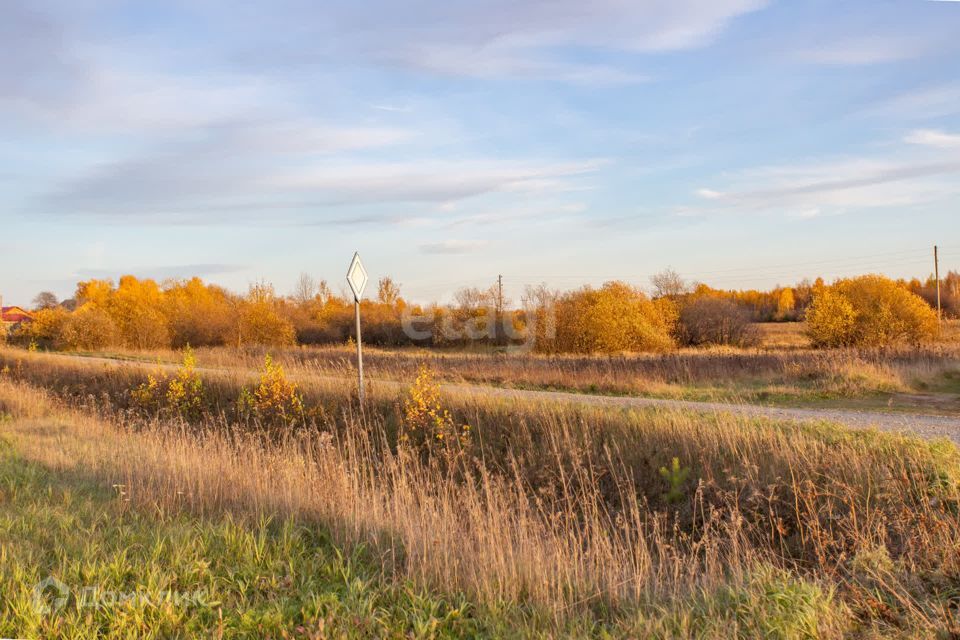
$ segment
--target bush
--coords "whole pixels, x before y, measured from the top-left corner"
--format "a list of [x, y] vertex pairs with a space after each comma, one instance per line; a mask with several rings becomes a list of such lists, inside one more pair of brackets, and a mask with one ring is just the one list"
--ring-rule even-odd
[[82, 306], [72, 313], [63, 325], [61, 337], [61, 346], [70, 349], [99, 349], [119, 343], [119, 333], [115, 323], [107, 312], [91, 303], [87, 303]]
[[546, 350], [577, 353], [635, 351], [664, 351], [674, 347], [672, 336], [676, 315], [675, 308], [669, 300], [663, 299], [653, 302], [637, 289], [620, 282], [609, 282], [599, 289], [588, 287], [561, 295], [556, 302], [556, 338]]
[[247, 299], [243, 301], [241, 309], [238, 343], [255, 344], [269, 346], [282, 346], [295, 344], [296, 338], [296, 332], [290, 321], [279, 313], [278, 301], [271, 285], [253, 285], [250, 289]]
[[825, 347], [848, 346], [886, 346], [901, 343], [917, 344], [936, 337], [939, 329], [936, 314], [921, 298], [891, 280], [878, 274], [839, 280], [831, 286], [821, 288], [814, 293], [814, 300], [807, 312], [808, 334], [815, 345]]
[[244, 389], [238, 401], [238, 408], [241, 414], [250, 417], [254, 417], [263, 424], [283, 427], [298, 424], [304, 420], [305, 412], [302, 394], [296, 384], [287, 378], [282, 366], [273, 362], [271, 356], [267, 355], [261, 372], [258, 386], [251, 392]]
[[13, 337], [17, 342], [25, 345], [36, 344], [43, 348], [49, 349], [61, 346], [63, 329], [69, 317], [69, 313], [61, 307], [54, 307], [40, 310], [34, 313], [33, 321], [19, 326], [15, 332]]
[[443, 448], [451, 447], [457, 442], [464, 446], [470, 441], [470, 425], [461, 425], [456, 422], [449, 411], [443, 405], [440, 385], [431, 369], [421, 364], [416, 378], [403, 402], [404, 420], [400, 441], [429, 450], [436, 447]]
[[712, 297], [694, 297], [684, 303], [680, 310], [677, 337], [682, 344], [695, 346], [709, 344], [738, 346], [742, 347], [756, 345], [759, 341], [759, 335], [752, 323], [752, 313], [748, 308], [729, 300]]

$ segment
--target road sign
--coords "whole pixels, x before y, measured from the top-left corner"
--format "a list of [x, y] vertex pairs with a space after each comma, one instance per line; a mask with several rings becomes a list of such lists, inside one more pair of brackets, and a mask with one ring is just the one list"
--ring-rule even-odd
[[358, 396], [362, 410], [364, 399], [364, 390], [362, 356], [360, 310], [360, 299], [368, 279], [367, 273], [363, 266], [358, 253], [355, 252], [347, 272], [347, 281], [355, 297], [355, 316], [358, 378]]
[[367, 282], [368, 278], [367, 272], [363, 266], [358, 253], [355, 253], [348, 269], [347, 276], [347, 281], [354, 295], [356, 301], [360, 299]]

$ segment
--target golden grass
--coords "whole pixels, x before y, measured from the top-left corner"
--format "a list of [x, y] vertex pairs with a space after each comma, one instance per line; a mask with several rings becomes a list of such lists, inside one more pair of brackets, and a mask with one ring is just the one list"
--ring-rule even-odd
[[[669, 603], [703, 604], [703, 597], [752, 583], [759, 566], [826, 585], [828, 608], [815, 632], [832, 637], [851, 625], [929, 635], [942, 628], [960, 629], [950, 586], [960, 577], [960, 523], [957, 518], [960, 456], [953, 445], [871, 432], [850, 432], [838, 427], [785, 425], [730, 415], [664, 411], [631, 412], [485, 400], [471, 396], [446, 398], [453, 415], [474, 426], [473, 442], [447, 451], [398, 446], [401, 413], [396, 390], [376, 389], [362, 415], [342, 389], [321, 380], [304, 389], [307, 404], [324, 407], [308, 425], [266, 437], [256, 424], [237, 425], [223, 411], [247, 381], [244, 374], [205, 374], [212, 406], [201, 424], [157, 421], [136, 413], [125, 393], [150, 370], [58, 360], [28, 353], [0, 386], [0, 406], [25, 419], [3, 429], [27, 458], [57, 469], [80, 469], [123, 487], [133, 504], [151, 508], [293, 515], [321, 523], [344, 545], [365, 545], [376, 553], [386, 571], [447, 591], [467, 593], [487, 608], [520, 607], [562, 629], [586, 617], [631, 636], [663, 631], [662, 624], [701, 626], [703, 619], [670, 609]], [[658, 471], [675, 457], [691, 476], [679, 486], [680, 502], [668, 499], [670, 485]]]

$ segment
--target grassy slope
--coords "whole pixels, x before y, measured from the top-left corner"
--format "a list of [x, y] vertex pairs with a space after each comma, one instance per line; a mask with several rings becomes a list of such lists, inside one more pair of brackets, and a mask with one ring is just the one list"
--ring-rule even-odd
[[[559, 631], [548, 622], [514, 607], [480, 612], [461, 596], [445, 596], [383, 574], [360, 546], [345, 556], [317, 526], [290, 518], [280, 522], [227, 513], [203, 517], [130, 503], [123, 486], [106, 486], [101, 478], [50, 468], [22, 457], [12, 443], [34, 428], [43, 433], [47, 428], [0, 413], [0, 423], [6, 427], [0, 441], [0, 583], [0, 633], [3, 637], [114, 638], [220, 637], [235, 638], [333, 638], [553, 637]], [[832, 637], [849, 625], [849, 613], [831, 590], [782, 570], [760, 565], [743, 579], [672, 602], [652, 605], [611, 626], [584, 619], [562, 630], [568, 637], [595, 637], [724, 638], [801, 638]], [[51, 575], [72, 589], [65, 606], [45, 613], [36, 609], [34, 586]], [[94, 586], [106, 592], [137, 593], [149, 600], [97, 607], [83, 604], [85, 586]], [[197, 594], [192, 604], [172, 603], [166, 593]], [[43, 603], [53, 602], [45, 593]]]
[[[345, 557], [317, 528], [304, 527], [291, 520], [275, 523], [262, 519], [253, 522], [235, 518], [228, 513], [216, 518], [194, 518], [182, 513], [142, 512], [127, 506], [121, 488], [103, 487], [92, 480], [64, 472], [53, 472], [19, 458], [7, 443], [0, 454], [0, 565], [4, 597], [0, 605], [0, 635], [5, 637], [120, 638], [193, 637], [199, 634], [225, 637], [462, 637], [480, 631], [468, 604], [459, 599], [451, 603], [411, 585], [384, 580], [360, 552]], [[85, 584], [105, 591], [143, 593], [154, 602], [162, 602], [165, 593], [180, 592], [201, 595], [198, 601], [187, 605], [169, 601], [158, 606], [144, 601], [97, 608], [80, 604]], [[61, 611], [45, 614], [36, 611], [32, 587], [50, 575], [73, 588], [69, 601]]]
[[[389, 576], [375, 558], [356, 566], [385, 604], [393, 624], [380, 635], [414, 632], [420, 610], [402, 600], [418, 571], [455, 594], [462, 588], [508, 595], [508, 602], [487, 597], [487, 609], [470, 608], [462, 627], [451, 633], [513, 636], [557, 633], [549, 622], [531, 615], [529, 591], [561, 570], [587, 579], [583, 591], [547, 590], [560, 611], [576, 609], [561, 629], [580, 636], [671, 637], [831, 637], [854, 617], [868, 627], [888, 624], [912, 637], [928, 636], [938, 620], [954, 619], [957, 576], [956, 451], [952, 446], [827, 426], [800, 428], [766, 422], [706, 420], [697, 415], [589, 412], [567, 415], [529, 404], [464, 407], [478, 433], [486, 437], [491, 459], [514, 459], [532, 489], [567, 491], [550, 480], [556, 467], [583, 485], [546, 510], [511, 520], [529, 502], [500, 493], [505, 485], [490, 481], [472, 502], [472, 487], [405, 466], [353, 491], [337, 494], [335, 485], [389, 460], [362, 458], [354, 467], [335, 450], [306, 460], [298, 445], [269, 457], [253, 442], [232, 452], [213, 433], [196, 439], [183, 434], [117, 431], [111, 424], [63, 410], [21, 384], [0, 382], [0, 404], [15, 414], [0, 429], [18, 456], [42, 463], [47, 483], [26, 488], [40, 509], [82, 515], [74, 505], [64, 508], [59, 494], [100, 490], [107, 520], [65, 525], [65, 535], [77, 528], [85, 533], [73, 542], [53, 541], [71, 561], [97, 557], [97, 544], [119, 551], [107, 564], [134, 582], [142, 575], [139, 549], [150, 545], [120, 536], [109, 524], [129, 517], [146, 518], [139, 528], [166, 534], [168, 521], [200, 531], [222, 525], [224, 511], [257, 539], [266, 537], [258, 523], [262, 513], [283, 513], [304, 530], [306, 553], [332, 548], [310, 514], [325, 513], [354, 530], [358, 524], [373, 529], [368, 544], [387, 529], [401, 539], [409, 560]], [[580, 526], [581, 510], [564, 511], [561, 504], [588, 505], [609, 485], [652, 502], [662, 501], [663, 483], [656, 469], [675, 455], [709, 486], [737, 493], [733, 505], [719, 495], [712, 505], [724, 513], [761, 519], [754, 534], [771, 535], [772, 556], [761, 539], [751, 536], [755, 548], [715, 556], [710, 549], [743, 542], [741, 538], [707, 537], [690, 549], [682, 541]], [[56, 361], [74, 372], [36, 369], [37, 378], [59, 393], [85, 380], [83, 395], [105, 411], [110, 389], [120, 394], [136, 385], [135, 370]], [[29, 592], [47, 564], [18, 555], [39, 535], [30, 530], [19, 537], [3, 533], [4, 559], [13, 558], [25, 569], [4, 592]], [[618, 598], [618, 577], [643, 543], [651, 555], [636, 555], [638, 595]], [[766, 562], [787, 551], [821, 568], [806, 573], [772, 568]], [[576, 466], [614, 445], [621, 448], [622, 462], [590, 470]], [[204, 516], [173, 515], [182, 510], [171, 489], [184, 490]], [[134, 499], [125, 504], [110, 488], [120, 477]], [[446, 531], [416, 554], [423, 531]], [[50, 359], [32, 355], [24, 359], [25, 372]], [[427, 597], [427, 610], [442, 598], [460, 605], [459, 595]], [[780, 517], [804, 534], [778, 533]], [[584, 607], [596, 584], [610, 592]], [[5, 522], [31, 509], [13, 502]], [[700, 572], [700, 553], [712, 558], [709, 572]], [[232, 602], [247, 606], [253, 593], [241, 592]], [[450, 562], [457, 562], [461, 583], [449, 576]], [[670, 549], [690, 556], [671, 564]], [[347, 631], [359, 624], [346, 608]], [[277, 624], [294, 630], [299, 620], [285, 619]], [[550, 527], [556, 517], [567, 523], [555, 533]], [[581, 567], [596, 561], [595, 573], [580, 573]], [[368, 508], [385, 510], [379, 519], [368, 514]], [[220, 545], [208, 551], [223, 560]], [[350, 402], [341, 389], [336, 403]], [[588, 547], [593, 555], [571, 556]], [[329, 416], [343, 415], [334, 403]]]

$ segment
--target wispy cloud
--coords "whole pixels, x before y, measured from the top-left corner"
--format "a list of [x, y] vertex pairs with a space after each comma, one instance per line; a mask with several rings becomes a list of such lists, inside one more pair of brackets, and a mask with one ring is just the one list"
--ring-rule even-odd
[[887, 118], [894, 118], [910, 120], [937, 118], [960, 113], [960, 84], [948, 83], [924, 87], [919, 87], [899, 93], [891, 97], [877, 102], [868, 107], [865, 112], [869, 115]]
[[75, 278], [86, 279], [116, 279], [123, 275], [134, 275], [140, 278], [149, 278], [160, 280], [186, 278], [197, 276], [206, 277], [239, 272], [249, 268], [245, 265], [214, 263], [191, 264], [156, 266], [107, 268], [79, 269], [74, 274]]
[[911, 144], [935, 147], [945, 149], [960, 148], [960, 134], [953, 134], [938, 130], [928, 129], [922, 129], [918, 130], [914, 130], [904, 137], [904, 141]]
[[[244, 33], [251, 51], [256, 50], [260, 63], [293, 64], [317, 64], [333, 56], [347, 56], [366, 63], [395, 65], [418, 71], [459, 76], [541, 78], [584, 84], [618, 84], [642, 81], [645, 75], [630, 69], [574, 62], [561, 53], [568, 48], [588, 48], [634, 52], [661, 52], [697, 48], [711, 43], [731, 20], [766, 6], [766, 0], [674, 0], [598, 1], [560, 0], [552, 2], [516, 2], [509, 0], [483, 0], [467, 3], [428, 1], [419, 4], [419, 11], [387, 0], [373, 0], [360, 5], [341, 3], [323, 6], [320, 20], [318, 6], [286, 1], [264, 13], [250, 12], [236, 16], [229, 12], [218, 17], [230, 21], [231, 30]], [[281, 32], [285, 36], [265, 47], [264, 39]], [[219, 2], [208, 10], [219, 12]]]
[[828, 43], [801, 51], [798, 55], [799, 60], [818, 64], [842, 66], [858, 66], [894, 62], [917, 57], [925, 52], [926, 46], [923, 42], [897, 37], [882, 37], [872, 36], [848, 39]]
[[602, 160], [567, 162], [474, 160], [445, 162], [415, 161], [401, 163], [325, 161], [307, 157], [297, 167], [283, 170], [253, 162], [243, 154], [226, 150], [219, 144], [178, 148], [105, 166], [84, 177], [64, 183], [34, 207], [41, 211], [123, 216], [136, 222], [161, 215], [170, 222], [229, 222], [235, 215], [256, 216], [267, 212], [280, 213], [289, 220], [297, 218], [298, 210], [311, 209], [311, 216], [317, 216], [316, 208], [377, 203], [448, 203], [488, 193], [561, 191], [574, 187], [571, 181], [590, 174], [605, 164]]
[[420, 249], [422, 253], [427, 254], [452, 255], [471, 253], [479, 250], [485, 247], [487, 243], [482, 241], [458, 240], [453, 239], [438, 242], [421, 244]]
[[445, 213], [450, 218], [446, 226], [453, 227], [475, 225], [501, 225], [534, 220], [548, 220], [555, 221], [584, 213], [588, 208], [586, 204], [578, 202], [555, 203], [540, 203], [533, 205], [508, 206], [495, 208], [488, 208], [467, 212]]
[[813, 217], [859, 209], [913, 205], [937, 200], [960, 192], [955, 180], [946, 178], [960, 173], [960, 157], [945, 156], [936, 159], [902, 160], [859, 158], [757, 168], [729, 177], [729, 186], [723, 189], [699, 189], [697, 195], [709, 204], [680, 208], [678, 213], [689, 215], [709, 213], [777, 213], [800, 217]]

